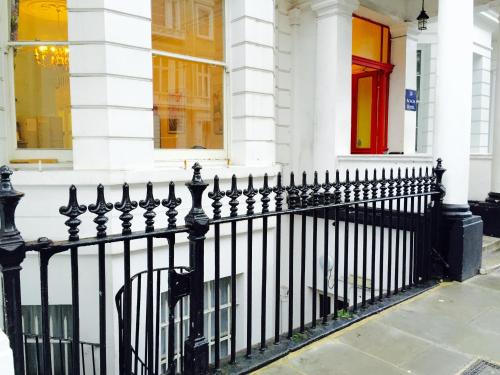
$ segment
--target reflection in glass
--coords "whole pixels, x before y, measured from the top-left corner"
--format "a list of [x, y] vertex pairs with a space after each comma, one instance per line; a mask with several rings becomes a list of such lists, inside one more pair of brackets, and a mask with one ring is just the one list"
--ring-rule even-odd
[[152, 0], [152, 19], [153, 49], [215, 60], [223, 61], [223, 4], [222, 0], [197, 1], [193, 0]]
[[210, 149], [223, 149], [223, 67], [181, 60], [155, 55], [153, 59], [154, 127], [155, 148]]
[[[72, 144], [70, 95], [69, 76], [67, 65], [63, 64], [45, 64], [36, 58], [37, 47], [15, 48], [14, 64], [17, 142], [18, 148], [63, 149], [70, 149]], [[52, 46], [46, 46], [50, 52]]]

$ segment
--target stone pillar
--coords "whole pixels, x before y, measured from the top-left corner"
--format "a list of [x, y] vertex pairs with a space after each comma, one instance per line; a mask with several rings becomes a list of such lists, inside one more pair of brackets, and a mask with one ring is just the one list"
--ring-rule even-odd
[[313, 0], [311, 6], [317, 17], [316, 70], [315, 112], [314, 143], [314, 168], [320, 171], [327, 169], [333, 169], [338, 155], [346, 155], [350, 153], [351, 121], [352, 57], [352, 13], [358, 6], [358, 0]]
[[292, 127], [290, 143], [290, 147], [291, 171], [297, 171], [304, 170], [303, 161], [301, 161], [303, 154], [299, 151], [303, 146], [303, 138], [301, 137], [300, 128], [303, 124], [300, 123], [299, 111], [300, 103], [302, 99], [302, 95], [297, 89], [300, 78], [300, 56], [299, 33], [301, 14], [302, 12], [300, 8], [296, 7], [288, 11], [291, 31], [292, 45], [292, 98], [291, 113]]
[[405, 154], [415, 154], [416, 130], [416, 111], [407, 111], [405, 105], [405, 89], [416, 90], [416, 70], [417, 36], [416, 32], [410, 25], [405, 23], [391, 27], [391, 62], [395, 66], [390, 76], [389, 97], [389, 109], [390, 107], [388, 122], [388, 144], [389, 152], [402, 152]]
[[230, 152], [231, 163], [237, 165], [272, 165], [275, 161], [275, 137], [276, 129], [275, 125], [274, 44], [274, 2], [267, 0], [232, 0], [227, 2], [230, 9], [231, 22], [227, 25], [231, 30], [231, 40], [227, 52], [231, 57], [231, 97], [226, 102], [231, 105], [232, 142]]
[[486, 201], [492, 203], [500, 204], [500, 78], [500, 35], [497, 35], [494, 48], [496, 55], [496, 73], [494, 101], [495, 99], [494, 108], [494, 119], [492, 133], [492, 158], [491, 181], [491, 191]]
[[153, 167], [153, 116], [151, 36], [151, 2], [129, 0], [110, 2], [90, 2], [74, 0], [68, 0], [68, 33], [70, 44], [70, 79], [72, 110], [73, 148], [73, 162], [75, 170], [98, 169], [147, 169]]
[[471, 214], [468, 203], [468, 187], [470, 152], [471, 123], [472, 71], [473, 0], [463, 0], [459, 2], [452, 0], [439, 0], [438, 17], [438, 38], [436, 100], [436, 116], [434, 130], [433, 153], [436, 158], [442, 158], [444, 166], [447, 170], [442, 181], [446, 189], [443, 206], [442, 253], [449, 266], [448, 270], [450, 279], [464, 280], [478, 273], [481, 261], [482, 245], [482, 219]]

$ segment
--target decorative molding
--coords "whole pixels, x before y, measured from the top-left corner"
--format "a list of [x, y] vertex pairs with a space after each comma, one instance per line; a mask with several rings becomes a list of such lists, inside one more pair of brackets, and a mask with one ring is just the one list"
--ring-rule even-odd
[[302, 12], [300, 8], [296, 7], [291, 9], [288, 12], [290, 26], [296, 26], [300, 25], [301, 18], [301, 14]]
[[338, 15], [349, 17], [351, 17], [353, 12], [359, 7], [359, 0], [311, 0], [311, 8], [316, 14], [318, 18], [324, 18], [333, 16]]

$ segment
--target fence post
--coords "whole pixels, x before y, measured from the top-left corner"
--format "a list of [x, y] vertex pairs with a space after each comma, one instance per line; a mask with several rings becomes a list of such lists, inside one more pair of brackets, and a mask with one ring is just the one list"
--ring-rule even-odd
[[444, 275], [444, 268], [448, 267], [445, 261], [445, 254], [442, 253], [441, 237], [441, 233], [443, 229], [442, 222], [442, 212], [443, 200], [446, 193], [446, 190], [442, 182], [443, 175], [446, 170], [442, 165], [442, 159], [438, 157], [436, 167], [433, 168], [433, 172], [435, 176], [434, 184], [432, 187], [432, 191], [439, 193], [433, 196], [433, 231], [432, 246], [433, 252], [431, 255], [431, 259], [432, 263], [430, 267], [431, 276], [437, 276], [441, 279]]
[[7, 333], [13, 353], [14, 365], [16, 375], [24, 375], [24, 355], [21, 310], [20, 276], [21, 264], [25, 257], [25, 243], [20, 233], [15, 226], [15, 210], [21, 198], [24, 194], [15, 190], [11, 184], [10, 177], [13, 172], [5, 165], [0, 168], [0, 264], [3, 275], [4, 285], [5, 320]]
[[200, 174], [201, 166], [196, 162], [193, 167], [194, 172], [192, 180], [186, 184], [192, 196], [192, 206], [189, 212], [185, 218], [186, 225], [189, 229], [189, 248], [190, 266], [192, 271], [191, 275], [190, 312], [190, 328], [189, 335], [185, 343], [184, 370], [186, 374], [204, 374], [208, 373], [208, 342], [204, 335], [204, 247], [205, 235], [209, 229], [209, 219], [202, 207], [202, 195], [208, 184], [203, 181]]

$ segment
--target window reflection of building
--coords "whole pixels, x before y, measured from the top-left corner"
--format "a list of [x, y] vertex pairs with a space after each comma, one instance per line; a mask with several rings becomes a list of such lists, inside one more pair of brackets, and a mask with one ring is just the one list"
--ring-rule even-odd
[[[222, 0], [152, 0], [153, 20], [153, 72], [155, 133], [155, 147], [164, 148], [201, 148], [222, 149], [224, 145], [223, 138], [223, 114], [222, 105], [224, 72], [222, 47], [223, 49]], [[214, 64], [199, 61], [200, 58], [214, 61]]]

